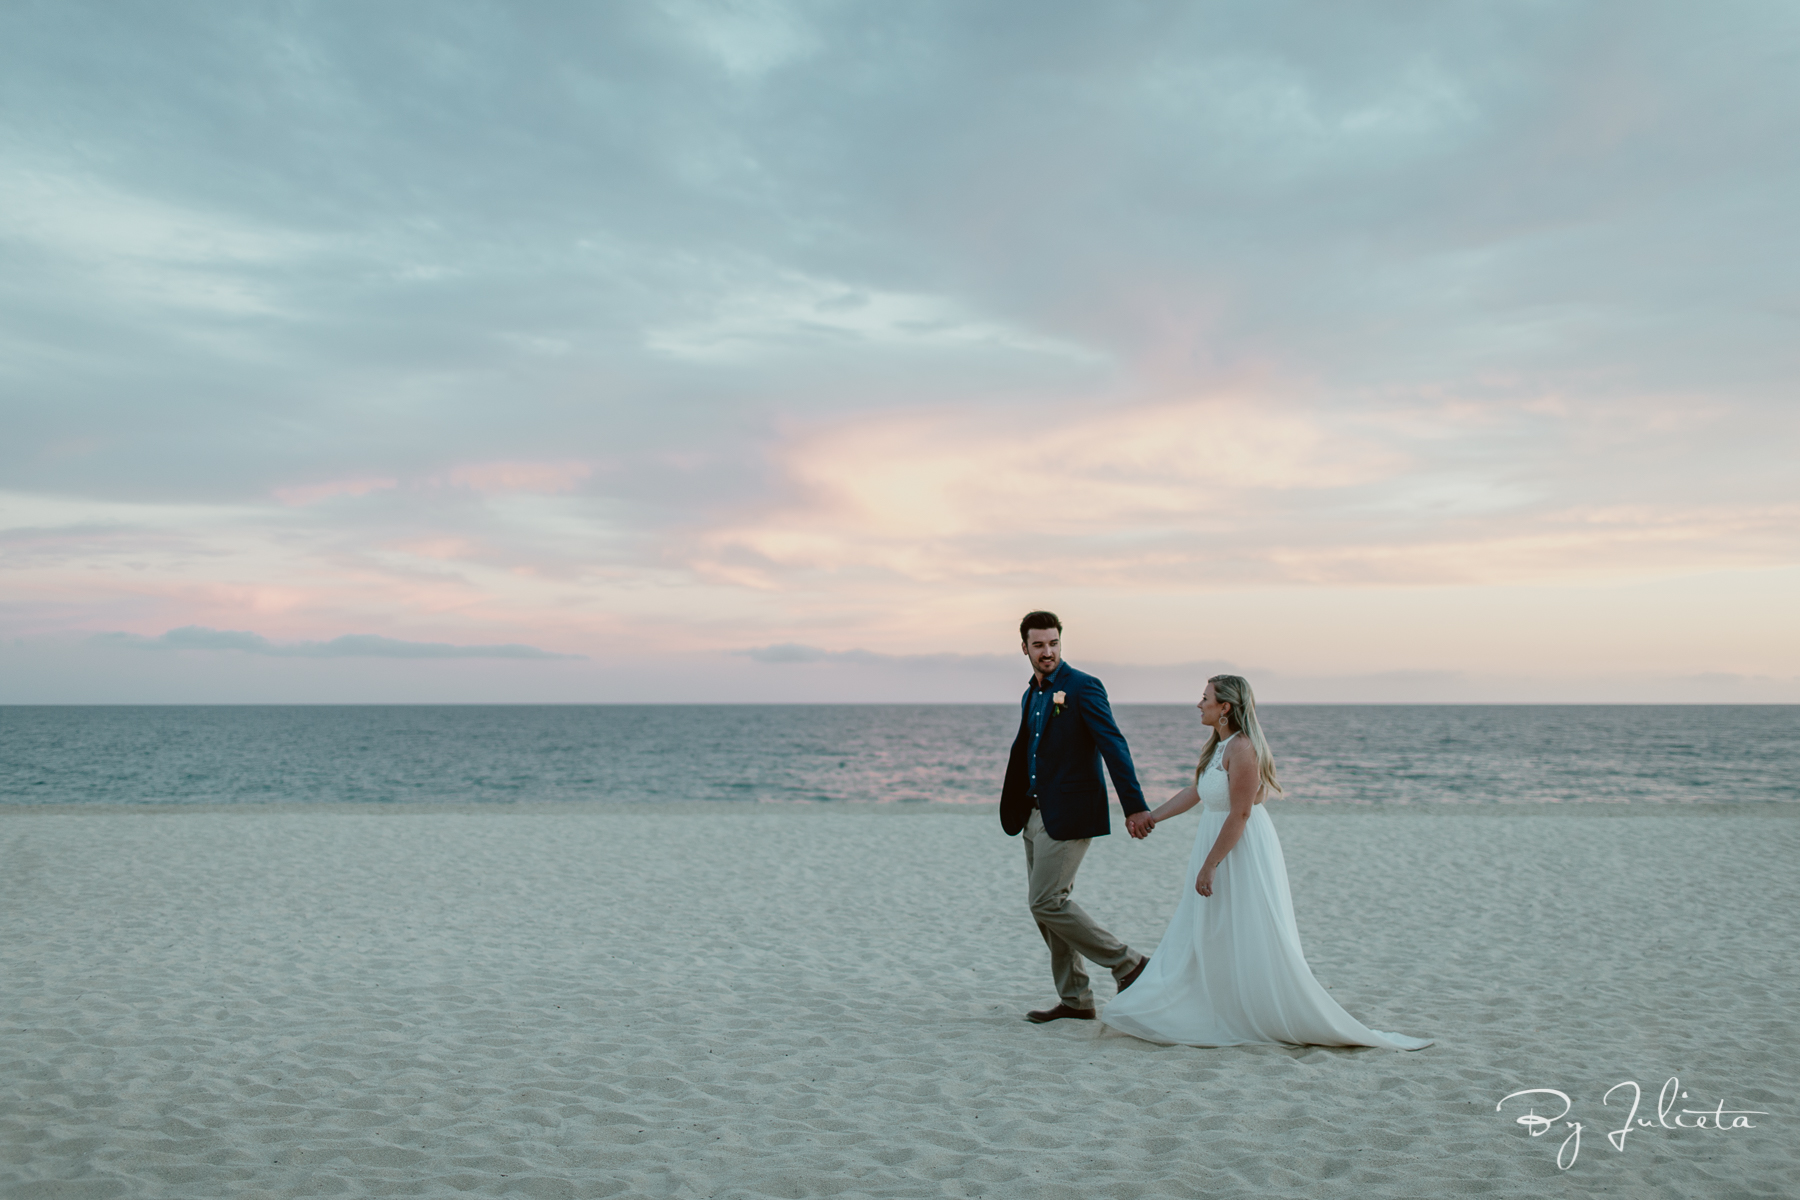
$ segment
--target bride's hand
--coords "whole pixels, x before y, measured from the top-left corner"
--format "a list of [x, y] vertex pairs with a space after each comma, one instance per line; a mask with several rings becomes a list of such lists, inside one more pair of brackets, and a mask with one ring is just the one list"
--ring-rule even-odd
[[1214, 868], [1207, 866], [1202, 869], [1196, 880], [1196, 892], [1202, 896], [1209, 897], [1213, 894]]

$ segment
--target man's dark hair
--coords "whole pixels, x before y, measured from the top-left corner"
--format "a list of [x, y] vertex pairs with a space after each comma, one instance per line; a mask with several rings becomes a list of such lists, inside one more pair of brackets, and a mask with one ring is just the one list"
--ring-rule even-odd
[[1029, 631], [1054, 628], [1060, 633], [1063, 627], [1061, 621], [1054, 613], [1046, 611], [1034, 611], [1025, 615], [1020, 624], [1020, 634], [1022, 642], [1028, 641]]

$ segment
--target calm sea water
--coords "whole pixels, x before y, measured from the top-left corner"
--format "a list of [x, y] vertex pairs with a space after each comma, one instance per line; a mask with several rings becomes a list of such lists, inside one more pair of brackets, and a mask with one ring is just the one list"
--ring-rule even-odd
[[[564, 801], [995, 801], [1018, 713], [1012, 705], [793, 706], [0, 707], [0, 804], [406, 803]], [[1270, 705], [1261, 712], [1290, 800], [1321, 803], [1408, 804], [1586, 801], [1681, 803], [1800, 802], [1800, 706], [1690, 707], [1338, 706]], [[1117, 712], [1153, 804], [1190, 780], [1203, 729], [1191, 706], [1125, 706]]]

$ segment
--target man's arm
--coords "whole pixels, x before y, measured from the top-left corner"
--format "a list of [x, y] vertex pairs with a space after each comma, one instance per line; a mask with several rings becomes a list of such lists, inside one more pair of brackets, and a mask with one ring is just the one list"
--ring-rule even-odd
[[1080, 709], [1083, 719], [1105, 762], [1123, 810], [1127, 817], [1149, 811], [1137, 779], [1127, 743], [1113, 716], [1104, 686], [1099, 680], [1090, 677], [1090, 681], [1084, 689]]
[[1027, 807], [1029, 780], [1025, 757], [1028, 723], [1027, 718], [1030, 693], [1028, 691], [1022, 699], [1020, 725], [1009, 753], [1002, 783], [1000, 802], [1000, 815], [1003, 828], [1011, 835], [1018, 831], [1008, 825], [1009, 814], [1017, 817], [1021, 826], [1024, 821], [1019, 809]]

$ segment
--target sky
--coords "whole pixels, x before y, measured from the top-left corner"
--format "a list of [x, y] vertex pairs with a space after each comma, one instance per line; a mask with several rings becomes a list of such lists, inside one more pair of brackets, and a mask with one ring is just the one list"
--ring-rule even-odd
[[797, 3], [671, 0], [658, 4], [10, 4], [0, 7], [0, 703], [1007, 701], [1027, 679], [1016, 622], [1030, 608], [1061, 614], [1068, 660], [1100, 675], [1121, 703], [1193, 700], [1210, 672], [1245, 673], [1266, 702], [1800, 702], [1800, 7], [1775, 3]]

